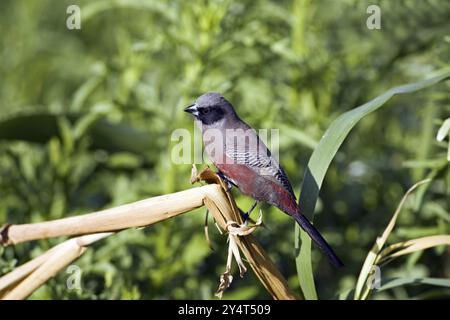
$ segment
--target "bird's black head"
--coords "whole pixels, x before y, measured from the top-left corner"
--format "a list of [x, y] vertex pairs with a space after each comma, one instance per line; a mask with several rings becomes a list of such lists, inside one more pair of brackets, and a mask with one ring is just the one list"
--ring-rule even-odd
[[236, 115], [234, 110], [232, 106], [221, 94], [213, 92], [202, 94], [197, 100], [196, 100], [194, 104], [183, 110], [189, 113], [202, 122], [202, 124], [209, 125], [216, 123], [223, 119], [227, 117], [235, 117]]

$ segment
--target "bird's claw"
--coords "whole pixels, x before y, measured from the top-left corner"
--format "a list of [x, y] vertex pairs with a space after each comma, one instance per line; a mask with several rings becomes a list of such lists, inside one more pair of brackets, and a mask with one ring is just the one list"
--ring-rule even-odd
[[244, 222], [248, 222], [246, 221], [248, 220], [251, 213], [254, 209], [256, 206], [258, 202], [256, 201], [246, 213], [242, 213], [241, 211], [241, 216]]
[[246, 222], [247, 221], [249, 217], [249, 213], [247, 212], [245, 213], [241, 213], [241, 216], [244, 222]]

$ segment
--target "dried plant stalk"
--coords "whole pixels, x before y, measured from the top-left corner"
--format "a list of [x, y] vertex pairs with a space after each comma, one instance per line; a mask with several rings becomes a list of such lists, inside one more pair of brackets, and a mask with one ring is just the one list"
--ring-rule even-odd
[[81, 247], [79, 246], [71, 240], [69, 240], [55, 252], [27, 278], [26, 278], [3, 297], [3, 299], [12, 300], [23, 299], [27, 297], [54, 275], [81, 255], [86, 249], [85, 247]]
[[216, 185], [208, 185], [199, 188], [195, 188], [179, 192], [152, 198], [117, 207], [88, 214], [39, 223], [15, 225], [7, 226], [2, 233], [1, 243], [5, 245], [17, 244], [23, 242], [40, 239], [62, 236], [67, 236], [96, 233], [150, 225], [196, 208], [203, 205], [203, 200], [207, 194], [216, 193], [220, 190], [220, 186]]
[[9, 289], [1, 298], [5, 300], [14, 300], [25, 299], [57, 273], [82, 255], [86, 250], [88, 246], [97, 241], [114, 234], [110, 232], [108, 233], [103, 233], [88, 235], [70, 239], [54, 247], [48, 251], [29, 262], [16, 269], [0, 279], [0, 292]]
[[[4, 292], [3, 299], [22, 299], [28, 296], [35, 290], [58, 272], [80, 256], [91, 243], [113, 234], [112, 232], [98, 234], [98, 232], [115, 231], [133, 227], [140, 227], [150, 225], [196, 208], [205, 205], [212, 214], [220, 227], [227, 232], [230, 224], [243, 224], [239, 210], [230, 194], [225, 191], [223, 182], [210, 169], [205, 169], [198, 175], [194, 171], [192, 182], [202, 180], [212, 184], [176, 193], [152, 198], [121, 206], [89, 214], [46, 222], [32, 224], [12, 225], [5, 227], [1, 233], [1, 241], [3, 245], [16, 244], [27, 241], [52, 237], [96, 233], [72, 239], [56, 246], [40, 256], [14, 270], [0, 279], [0, 292]], [[248, 261], [251, 267], [265, 287], [274, 299], [298, 299], [299, 297], [289, 289], [286, 281], [269, 257], [251, 234], [243, 236], [231, 235]]]
[[[243, 237], [238, 237], [237, 243], [255, 273], [266, 289], [272, 296], [275, 299], [285, 300], [300, 299], [289, 287], [287, 282], [268, 255], [251, 234]], [[213, 172], [208, 167], [198, 174], [194, 170], [191, 182], [201, 181], [202, 180], [211, 183], [216, 183], [222, 186], [220, 193], [213, 193], [205, 200], [205, 204], [223, 230], [227, 231], [227, 222], [233, 221], [239, 224], [243, 223], [240, 211], [230, 193], [226, 192], [227, 187], [223, 181]]]
[[33, 272], [49, 258], [54, 252], [60, 248], [64, 244], [59, 244], [42, 254], [30, 261], [18, 267], [9, 273], [0, 278], [0, 293], [6, 291], [6, 290], [25, 278]]

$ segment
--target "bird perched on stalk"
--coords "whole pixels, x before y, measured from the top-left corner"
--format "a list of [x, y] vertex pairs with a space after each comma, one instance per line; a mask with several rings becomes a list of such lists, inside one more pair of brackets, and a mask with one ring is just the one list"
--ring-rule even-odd
[[212, 92], [202, 95], [191, 105], [183, 111], [194, 115], [196, 124], [202, 132], [206, 153], [219, 171], [218, 174], [231, 185], [237, 186], [243, 194], [250, 196], [257, 200], [243, 218], [246, 219], [258, 202], [265, 202], [275, 206], [295, 219], [300, 226], [311, 238], [314, 242], [327, 256], [334, 266], [339, 267], [343, 265], [341, 261], [318, 231], [302, 213], [298, 205], [291, 185], [283, 169], [251, 127], [239, 118], [231, 104], [221, 94]]

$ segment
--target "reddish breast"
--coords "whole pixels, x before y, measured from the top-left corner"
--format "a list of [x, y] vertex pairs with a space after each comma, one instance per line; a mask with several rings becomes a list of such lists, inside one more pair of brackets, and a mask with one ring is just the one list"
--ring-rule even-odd
[[216, 167], [236, 184], [241, 192], [254, 198], [255, 200], [269, 203], [276, 206], [284, 212], [292, 215], [298, 212], [298, 207], [295, 199], [290, 195], [288, 191], [281, 186], [270, 180], [265, 178], [244, 164], [234, 164], [227, 156], [224, 163], [215, 163]]
[[257, 177], [256, 172], [251, 169], [247, 166], [243, 164], [239, 164], [233, 163], [231, 159], [225, 156], [225, 163], [215, 163], [216, 167], [224, 174], [234, 182], [239, 188], [241, 192], [248, 195], [253, 196], [254, 190], [253, 186], [254, 182]]

